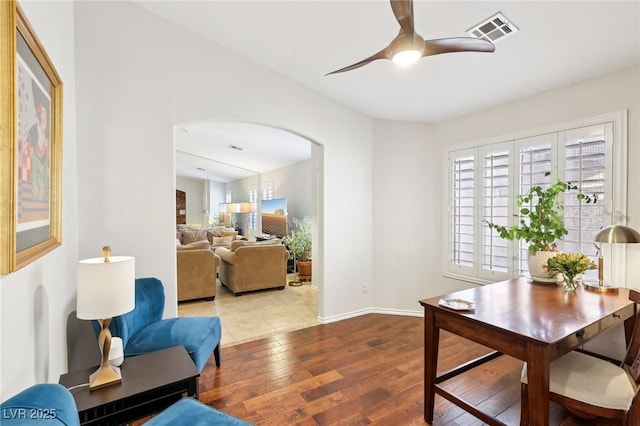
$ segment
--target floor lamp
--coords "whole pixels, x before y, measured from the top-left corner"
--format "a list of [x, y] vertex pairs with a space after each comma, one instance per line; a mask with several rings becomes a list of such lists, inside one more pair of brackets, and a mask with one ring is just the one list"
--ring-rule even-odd
[[640, 233], [629, 227], [621, 225], [613, 225], [602, 228], [595, 238], [595, 242], [598, 243], [598, 285], [585, 283], [584, 288], [590, 291], [603, 293], [614, 292], [618, 292], [618, 287], [608, 286], [604, 286], [604, 261], [602, 253], [602, 243], [615, 244], [640, 243]]
[[111, 336], [109, 325], [113, 317], [121, 315], [134, 309], [135, 303], [135, 258], [126, 256], [110, 256], [110, 247], [103, 247], [103, 258], [96, 258], [80, 260], [78, 265], [77, 288], [77, 318], [87, 320], [99, 320], [101, 329], [98, 339], [102, 359], [100, 367], [89, 377], [89, 387], [90, 391], [121, 382], [122, 378], [119, 367], [113, 367], [109, 361], [109, 354], [111, 346]]

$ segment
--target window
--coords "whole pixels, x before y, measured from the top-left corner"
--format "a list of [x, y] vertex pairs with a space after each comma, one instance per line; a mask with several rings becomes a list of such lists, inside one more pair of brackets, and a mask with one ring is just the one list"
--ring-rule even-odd
[[258, 185], [251, 185], [249, 191], [249, 201], [252, 205], [252, 211], [249, 215], [249, 230], [257, 230], [257, 220], [258, 212], [257, 214], [258, 191]]
[[475, 274], [474, 265], [474, 219], [475, 213], [474, 209], [475, 195], [475, 168], [476, 156], [474, 152], [464, 152], [454, 153], [450, 160], [451, 168], [451, 210], [450, 237], [449, 251], [450, 265], [453, 271], [464, 274]]
[[262, 200], [270, 200], [274, 198], [274, 182], [272, 181], [270, 182], [266, 182], [263, 184], [262, 191]]
[[227, 188], [225, 196], [225, 203], [231, 203], [232, 201], [232, 193], [231, 189]]
[[[482, 217], [487, 221], [505, 226], [509, 221], [510, 210], [509, 206], [510, 198], [509, 194], [510, 160], [508, 145], [498, 144], [483, 150], [482, 161]], [[481, 259], [481, 276], [491, 277], [496, 273], [507, 273], [509, 266], [508, 242], [502, 239], [483, 222], [482, 226]]]
[[[565, 192], [563, 214], [568, 234], [558, 244], [560, 251], [581, 252], [595, 259], [597, 250], [592, 241], [600, 228], [614, 222], [614, 211], [626, 211], [624, 196], [626, 192], [626, 137], [623, 131], [626, 121], [624, 113], [598, 119], [586, 120], [578, 125], [567, 125], [565, 130], [556, 130], [529, 136], [482, 144], [448, 152], [447, 226], [446, 231], [447, 252], [445, 275], [478, 282], [491, 282], [527, 274], [528, 247], [525, 242], [503, 240], [496, 231], [489, 228], [485, 221], [507, 226], [520, 222], [515, 201], [516, 194], [525, 194], [532, 185], [548, 186], [558, 178], [577, 186], [583, 193], [599, 197], [597, 204], [587, 204], [576, 199], [576, 190]], [[585, 279], [597, 281], [597, 271], [587, 271]]]

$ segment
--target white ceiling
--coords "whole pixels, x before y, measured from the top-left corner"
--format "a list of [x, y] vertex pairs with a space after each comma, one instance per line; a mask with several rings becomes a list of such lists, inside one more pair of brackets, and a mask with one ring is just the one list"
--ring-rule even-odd
[[369, 1], [138, 1], [140, 6], [333, 99], [373, 118], [408, 121], [437, 122], [640, 63], [640, 1], [588, 1], [415, 1], [414, 6], [416, 31], [426, 39], [467, 36], [464, 31], [500, 11], [521, 30], [517, 33], [498, 42], [494, 53], [454, 53], [423, 58], [411, 68], [399, 68], [389, 61], [377, 61], [359, 69], [331, 76], [325, 74], [363, 59], [385, 47], [397, 33], [399, 28], [387, 0]]
[[[284, 167], [311, 158], [311, 146], [309, 141], [289, 132], [271, 127], [255, 124], [235, 122], [196, 122], [181, 124], [176, 130], [175, 136], [176, 156], [176, 175], [198, 178], [204, 178], [220, 182], [228, 182]], [[231, 149], [231, 145], [243, 150]]]

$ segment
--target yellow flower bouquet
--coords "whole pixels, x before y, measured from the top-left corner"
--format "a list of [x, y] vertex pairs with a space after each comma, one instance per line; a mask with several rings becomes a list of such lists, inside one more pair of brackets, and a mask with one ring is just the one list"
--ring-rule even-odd
[[547, 264], [542, 267], [552, 274], [562, 274], [566, 292], [575, 292], [577, 285], [575, 278], [578, 275], [588, 270], [597, 269], [597, 265], [590, 259], [582, 253], [560, 253], [557, 255], [548, 259]]

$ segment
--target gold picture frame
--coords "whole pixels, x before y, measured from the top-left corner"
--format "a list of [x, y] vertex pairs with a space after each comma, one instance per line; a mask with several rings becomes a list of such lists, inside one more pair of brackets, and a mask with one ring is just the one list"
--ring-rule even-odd
[[0, 176], [0, 275], [20, 269], [61, 245], [62, 169], [62, 81], [22, 10], [14, 0], [0, 2], [0, 20], [3, 24], [0, 36], [1, 51], [9, 53], [0, 55], [0, 91], [2, 95], [0, 109], [0, 158], [2, 162]]

